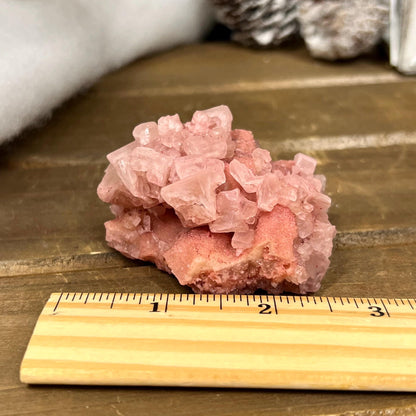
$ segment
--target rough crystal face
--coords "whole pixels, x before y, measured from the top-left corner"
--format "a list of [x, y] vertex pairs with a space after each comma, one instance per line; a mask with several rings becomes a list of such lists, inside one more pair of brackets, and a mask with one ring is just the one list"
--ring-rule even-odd
[[272, 161], [269, 151], [257, 147], [251, 132], [243, 130], [232, 130], [232, 114], [226, 105], [206, 110], [195, 112], [191, 121], [183, 124], [178, 115], [162, 117], [157, 122], [142, 123], [133, 130], [134, 141], [108, 155], [109, 165], [97, 191], [100, 198], [109, 204], [115, 218], [105, 223], [107, 244], [129, 257], [154, 262], [158, 268], [174, 274], [181, 284], [188, 285], [197, 292], [210, 293], [252, 293], [260, 288], [274, 294], [286, 291], [305, 293], [316, 291], [329, 265], [335, 228], [329, 222], [327, 212], [332, 200], [324, 194], [325, 176], [314, 175], [316, 160], [303, 154], [296, 154], [293, 160]]

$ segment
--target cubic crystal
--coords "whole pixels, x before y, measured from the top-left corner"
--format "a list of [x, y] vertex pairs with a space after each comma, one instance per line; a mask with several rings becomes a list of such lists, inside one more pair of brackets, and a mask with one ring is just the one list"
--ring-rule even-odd
[[134, 141], [107, 155], [110, 164], [97, 190], [99, 197], [108, 204], [116, 218], [105, 223], [107, 243], [128, 257], [154, 262], [160, 269], [175, 274], [181, 284], [188, 285], [198, 292], [223, 293], [252, 293], [259, 288], [275, 294], [285, 291], [305, 293], [317, 290], [329, 264], [335, 228], [329, 223], [327, 212], [332, 201], [323, 192], [326, 178], [322, 175], [314, 175], [316, 160], [300, 153], [291, 160], [272, 161], [269, 151], [257, 147], [251, 132], [243, 130], [231, 130], [232, 116], [227, 106], [220, 106], [195, 112], [191, 121], [183, 124], [178, 115], [161, 117], [157, 124], [153, 122], [140, 124], [133, 131]]

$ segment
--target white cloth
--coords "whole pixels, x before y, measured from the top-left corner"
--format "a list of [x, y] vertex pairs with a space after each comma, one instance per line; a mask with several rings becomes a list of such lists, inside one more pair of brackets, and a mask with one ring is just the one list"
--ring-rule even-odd
[[168, 48], [179, 44], [197, 41], [209, 28], [213, 20], [212, 10], [206, 0], [26, 0], [0, 0], [0, 143], [15, 136], [23, 129], [46, 115], [54, 108], [79, 90], [89, 85], [103, 74], [145, 54]]

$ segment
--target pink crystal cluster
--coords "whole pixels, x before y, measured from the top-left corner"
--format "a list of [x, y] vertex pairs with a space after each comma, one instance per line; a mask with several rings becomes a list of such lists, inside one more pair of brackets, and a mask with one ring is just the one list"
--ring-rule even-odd
[[134, 141], [107, 155], [110, 163], [98, 188], [98, 197], [111, 205], [111, 210], [116, 218], [106, 223], [106, 239], [110, 245], [128, 257], [154, 262], [160, 269], [174, 273], [180, 283], [190, 285], [196, 292], [227, 293], [251, 293], [260, 288], [272, 293], [279, 293], [285, 290], [302, 293], [312, 292], [318, 289], [322, 278], [328, 268], [335, 228], [329, 223], [327, 213], [331, 200], [323, 192], [326, 178], [314, 174], [316, 160], [298, 153], [292, 161], [272, 161], [269, 151], [258, 147], [249, 131], [231, 129], [232, 115], [228, 107], [221, 106], [195, 112], [191, 121], [183, 124], [178, 115], [162, 117], [157, 123], [151, 122], [138, 125], [133, 131]]

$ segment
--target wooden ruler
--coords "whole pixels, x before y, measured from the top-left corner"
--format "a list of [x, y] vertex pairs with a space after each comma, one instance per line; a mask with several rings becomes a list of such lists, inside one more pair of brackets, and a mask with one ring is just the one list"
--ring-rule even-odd
[[234, 387], [416, 391], [416, 299], [400, 299], [247, 295], [208, 295], [121, 293], [53, 293], [40, 316], [24, 357], [21, 368], [21, 380], [26, 383], [57, 383], [71, 384]]

